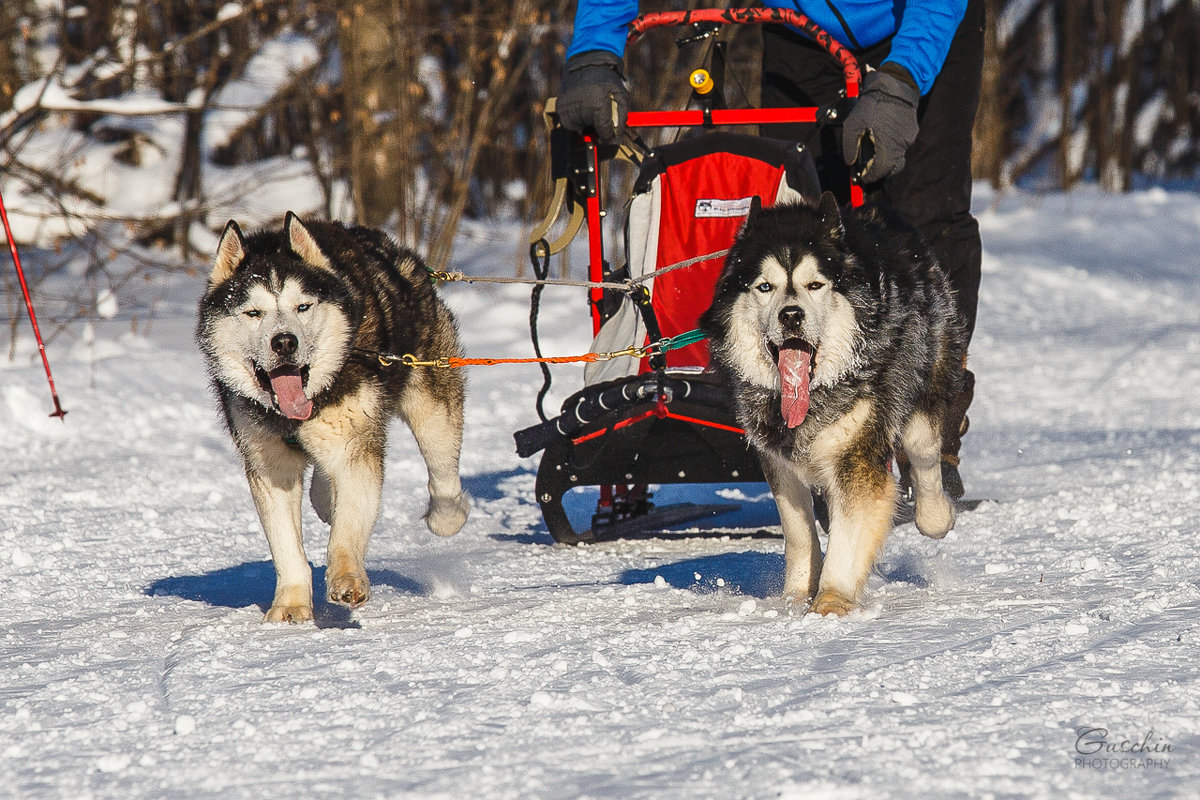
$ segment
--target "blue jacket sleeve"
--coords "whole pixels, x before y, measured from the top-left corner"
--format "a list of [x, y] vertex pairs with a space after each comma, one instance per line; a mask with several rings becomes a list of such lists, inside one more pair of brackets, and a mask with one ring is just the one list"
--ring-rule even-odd
[[572, 40], [566, 54], [567, 58], [579, 53], [595, 50], [606, 50], [623, 57], [629, 23], [637, 16], [639, 9], [639, 0], [578, 0], [574, 23]]
[[965, 14], [967, 0], [908, 0], [899, 27], [894, 36], [889, 56], [884, 60], [895, 62], [906, 68], [912, 74], [922, 95], [928, 92], [942, 68], [953, 38]]
[[[967, 0], [908, 0], [904, 3], [899, 28], [895, 27], [896, 0], [835, 0], [835, 6], [862, 46], [869, 47], [894, 33], [890, 54], [886, 59], [904, 66], [913, 76], [922, 94], [929, 90], [941, 69], [956, 31], [965, 13]], [[629, 24], [639, 13], [639, 0], [578, 0], [572, 40], [567, 52], [567, 57], [592, 50], [605, 50], [623, 57]], [[764, 0], [765, 6], [794, 8], [823, 24], [830, 33], [845, 44], [849, 44], [839, 21], [833, 16], [826, 0]]]

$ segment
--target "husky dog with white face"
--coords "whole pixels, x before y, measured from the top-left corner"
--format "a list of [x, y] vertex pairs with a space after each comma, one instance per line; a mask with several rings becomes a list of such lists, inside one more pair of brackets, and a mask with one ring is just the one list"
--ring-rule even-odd
[[459, 479], [465, 385], [458, 370], [420, 370], [381, 361], [378, 355], [414, 353], [423, 361], [460, 355], [454, 317], [435, 294], [431, 277], [416, 254], [397, 246], [381, 231], [326, 222], [303, 222], [289, 212], [282, 230], [244, 235], [232, 220], [225, 229], [200, 307], [196, 336], [233, 440], [242, 456], [252, 495], [271, 550], [277, 574], [275, 596], [265, 620], [297, 622], [313, 619], [312, 574], [304, 550], [300, 523], [304, 476], [309, 463], [315, 465], [310, 494], [319, 516], [331, 524], [325, 587], [330, 601], [358, 608], [370, 597], [365, 563], [368, 541], [379, 512], [388, 424], [393, 415], [401, 417], [411, 428], [428, 469], [430, 501], [425, 523], [436, 535], [454, 535], [466, 521], [469, 504]]
[[[731, 388], [736, 415], [758, 453], [778, 506], [785, 539], [785, 594], [810, 604], [815, 613], [841, 615], [856, 607], [858, 596], [890, 530], [897, 499], [897, 484], [890, 465], [897, 451], [907, 458], [915, 499], [917, 528], [928, 537], [942, 538], [954, 524], [954, 508], [942, 489], [940, 460], [944, 418], [964, 379], [965, 335], [946, 276], [917, 233], [880, 207], [842, 210], [828, 192], [817, 205], [779, 205], [752, 213], [736, 240], [701, 326], [709, 336], [713, 362]], [[822, 491], [830, 507], [828, 552], [821, 554], [812, 504], [812, 490]]]

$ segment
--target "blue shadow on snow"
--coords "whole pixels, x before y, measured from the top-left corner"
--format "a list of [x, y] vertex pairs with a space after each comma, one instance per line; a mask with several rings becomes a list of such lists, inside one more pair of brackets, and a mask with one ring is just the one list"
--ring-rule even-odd
[[783, 586], [784, 559], [782, 554], [746, 551], [713, 555], [647, 569], [632, 569], [624, 571], [617, 580], [623, 585], [653, 583], [660, 575], [671, 587], [703, 593], [713, 592], [719, 589], [750, 597], [765, 598], [781, 594]]
[[[624, 585], [652, 583], [660, 576], [672, 587], [702, 593], [724, 590], [749, 597], [766, 598], [782, 594], [785, 560], [783, 554], [749, 551], [708, 556], [653, 568], [625, 570], [617, 581]], [[876, 566], [876, 572], [889, 584], [908, 584], [920, 589], [929, 589], [930, 581], [923, 571], [923, 562], [915, 557], [901, 557], [897, 561]]]
[[[152, 597], [171, 596], [207, 604], [214, 607], [239, 608], [256, 605], [265, 613], [269, 607], [275, 584], [274, 565], [269, 561], [249, 562], [199, 575], [172, 576], [155, 581], [145, 590], [145, 594]], [[314, 589], [314, 613], [318, 627], [354, 627], [358, 625], [350, 620], [351, 609], [330, 603], [324, 599], [323, 591], [326, 567], [313, 567]], [[368, 578], [373, 586], [386, 585], [402, 593], [426, 596], [432, 591], [428, 586], [391, 570], [368, 570]]]
[[506, 480], [526, 475], [534, 475], [529, 470], [523, 467], [517, 467], [508, 470], [488, 472], [471, 475], [463, 475], [461, 479], [463, 485], [472, 498], [491, 501], [500, 500], [512, 495], [499, 486]]

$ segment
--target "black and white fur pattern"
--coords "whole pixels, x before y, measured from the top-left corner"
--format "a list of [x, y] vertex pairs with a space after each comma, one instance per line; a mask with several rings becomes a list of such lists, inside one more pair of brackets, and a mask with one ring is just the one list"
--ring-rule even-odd
[[[961, 389], [966, 339], [946, 276], [917, 233], [880, 207], [841, 210], [828, 192], [817, 205], [782, 205], [752, 213], [733, 245], [702, 326], [709, 336], [713, 363], [730, 385], [737, 416], [758, 453], [778, 506], [785, 540], [785, 595], [811, 602], [814, 613], [843, 615], [852, 609], [890, 529], [897, 500], [897, 484], [889, 465], [898, 446], [910, 462], [918, 530], [939, 539], [954, 526], [954, 509], [941, 486], [941, 433], [948, 408]], [[783, 386], [777, 359], [784, 344], [811, 352], [809, 411], [799, 424], [790, 428], [781, 409]], [[822, 558], [812, 507], [812, 489], [825, 492], [831, 519], [827, 551]]]
[[200, 308], [196, 336], [229, 430], [243, 460], [252, 496], [268, 541], [277, 574], [275, 595], [265, 621], [299, 622], [313, 619], [312, 573], [302, 544], [301, 515], [304, 475], [309, 464], [315, 464], [310, 495], [320, 518], [331, 524], [325, 586], [331, 601], [358, 608], [370, 598], [365, 563], [368, 541], [380, 509], [388, 422], [397, 415], [411, 428], [428, 470], [429, 507], [425, 519], [430, 530], [443, 537], [455, 534], [467, 519], [469, 503], [459, 480], [465, 386], [460, 370], [419, 368], [383, 363], [373, 354], [413, 354], [424, 360], [461, 355], [453, 315], [435, 294], [430, 276], [417, 255], [396, 245], [382, 231], [327, 222], [302, 222], [289, 211], [282, 229], [244, 235], [232, 220], [224, 231]]

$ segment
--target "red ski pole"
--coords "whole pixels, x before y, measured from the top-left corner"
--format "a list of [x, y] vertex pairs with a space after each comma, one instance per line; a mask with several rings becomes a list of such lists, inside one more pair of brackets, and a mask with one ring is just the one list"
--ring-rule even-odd
[[49, 416], [63, 419], [67, 412], [62, 409], [55, 387], [44, 345], [39, 329], [34, 309], [15, 242], [11, 230], [5, 205], [0, 193], [0, 216], [24, 297], [25, 302], [49, 384], [55, 409]]

